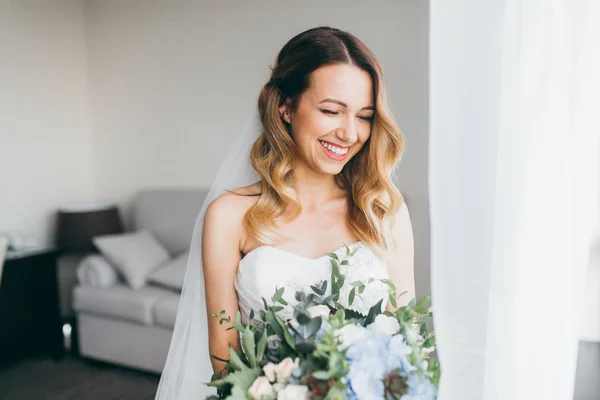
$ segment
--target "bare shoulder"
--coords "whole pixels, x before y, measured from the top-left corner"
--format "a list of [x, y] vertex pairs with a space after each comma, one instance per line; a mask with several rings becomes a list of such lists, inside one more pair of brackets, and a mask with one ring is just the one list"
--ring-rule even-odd
[[245, 215], [245, 214], [252, 205], [256, 203], [261, 193], [260, 182], [254, 184], [229, 191], [216, 198], [208, 207], [206, 213], [206, 218], [210, 216], [221, 216], [221, 218], [227, 218], [229, 223], [230, 222], [237, 217]]
[[[254, 184], [236, 189], [223, 194], [211, 202], [206, 211], [204, 219], [204, 237], [212, 238], [216, 240], [223, 239], [227, 239], [231, 243], [233, 238], [237, 238], [238, 245], [243, 239], [243, 219], [247, 211], [255, 204], [259, 197], [261, 188], [260, 182]], [[211, 239], [205, 242], [212, 242]]]

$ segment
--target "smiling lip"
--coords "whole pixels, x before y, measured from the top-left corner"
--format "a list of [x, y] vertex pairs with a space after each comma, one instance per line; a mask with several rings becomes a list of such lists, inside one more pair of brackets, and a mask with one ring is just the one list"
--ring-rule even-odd
[[333, 145], [331, 146], [336, 146], [336, 147], [344, 149], [348, 148], [348, 149], [352, 146], [342, 146], [338, 144], [330, 142], [324, 140], [320, 140], [320, 141]]
[[[326, 156], [333, 160], [338, 161], [342, 161], [346, 159], [349, 153], [349, 150], [346, 154], [342, 155], [336, 155], [332, 153], [326, 148], [321, 144], [320, 145], [320, 146], [323, 150]], [[331, 142], [327, 142], [325, 143], [329, 143]]]

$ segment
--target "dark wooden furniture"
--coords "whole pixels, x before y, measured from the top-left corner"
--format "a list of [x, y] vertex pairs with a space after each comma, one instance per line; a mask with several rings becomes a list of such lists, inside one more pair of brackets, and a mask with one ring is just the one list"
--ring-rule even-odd
[[64, 351], [62, 329], [58, 297], [56, 268], [58, 252], [52, 249], [41, 250], [8, 254], [4, 264], [3, 273], [0, 283], [0, 367], [23, 358], [34, 356], [50, 356], [56, 359], [62, 358]]

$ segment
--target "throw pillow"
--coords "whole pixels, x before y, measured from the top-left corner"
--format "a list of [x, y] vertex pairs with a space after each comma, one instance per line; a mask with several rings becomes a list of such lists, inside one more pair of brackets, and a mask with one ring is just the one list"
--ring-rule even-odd
[[148, 277], [148, 281], [180, 292], [182, 290], [189, 253], [185, 252], [159, 268]]
[[146, 284], [147, 277], [158, 267], [170, 259], [168, 251], [147, 231], [140, 231], [130, 233], [100, 236], [93, 238], [93, 243], [103, 255], [114, 264], [130, 287], [137, 290]]

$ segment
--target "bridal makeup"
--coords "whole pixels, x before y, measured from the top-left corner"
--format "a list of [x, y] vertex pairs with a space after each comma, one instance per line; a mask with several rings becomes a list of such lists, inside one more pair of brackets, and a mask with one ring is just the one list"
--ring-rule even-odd
[[347, 162], [359, 152], [370, 136], [374, 112], [372, 83], [370, 75], [356, 66], [345, 64], [323, 66], [311, 74], [311, 86], [303, 93], [291, 118], [284, 116], [287, 122], [291, 124], [293, 138], [299, 150], [303, 162], [309, 168], [317, 172], [335, 175], [339, 173]]

